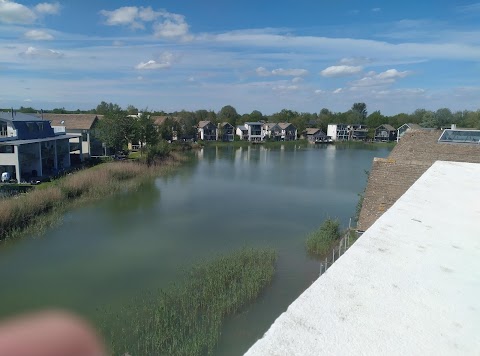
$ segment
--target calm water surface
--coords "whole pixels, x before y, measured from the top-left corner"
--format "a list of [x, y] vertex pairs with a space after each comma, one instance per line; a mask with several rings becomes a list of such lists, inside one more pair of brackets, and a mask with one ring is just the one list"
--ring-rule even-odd
[[66, 213], [62, 223], [40, 238], [28, 238], [0, 251], [0, 316], [49, 307], [63, 307], [77, 312], [94, 321], [98, 318], [100, 307], [119, 308], [140, 292], [168, 286], [194, 263], [245, 246], [275, 247], [279, 254], [276, 277], [258, 301], [227, 321], [218, 348], [217, 355], [241, 355], [264, 333], [273, 322], [318, 276], [319, 264], [306, 256], [304, 246], [305, 236], [328, 217], [337, 217], [345, 227], [354, 214], [358, 198], [366, 183], [365, 169], [369, 171], [373, 157], [386, 157], [390, 150], [384, 146], [347, 147], [330, 145], [321, 147], [272, 149], [255, 146], [240, 148], [205, 148], [197, 153], [198, 158], [171, 176], [157, 179], [139, 191], [110, 199]]

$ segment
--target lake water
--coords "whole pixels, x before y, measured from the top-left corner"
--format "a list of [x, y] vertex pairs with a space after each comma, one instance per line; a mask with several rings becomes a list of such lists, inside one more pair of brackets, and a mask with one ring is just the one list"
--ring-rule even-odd
[[226, 322], [218, 349], [217, 355], [241, 355], [264, 333], [273, 322], [319, 275], [319, 263], [307, 257], [304, 246], [305, 237], [328, 217], [338, 218], [344, 227], [348, 226], [349, 218], [354, 215], [359, 193], [363, 192], [373, 157], [386, 157], [391, 149], [381, 145], [353, 146], [325, 146], [267, 149], [261, 146], [206, 148], [196, 153], [197, 158], [169, 177], [157, 179], [136, 192], [113, 198], [71, 211], [65, 215], [62, 223], [40, 238], [26, 238], [0, 251], [0, 316], [49, 307], [61, 307], [75, 311], [92, 320], [98, 317], [97, 309], [108, 305], [112, 309], [119, 308], [140, 292], [168, 286], [195, 262], [246, 246], [274, 247], [279, 253], [276, 277], [257, 301]]

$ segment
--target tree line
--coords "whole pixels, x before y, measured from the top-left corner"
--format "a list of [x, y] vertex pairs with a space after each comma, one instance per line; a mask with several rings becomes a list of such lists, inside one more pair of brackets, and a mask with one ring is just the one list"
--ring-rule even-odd
[[[322, 108], [318, 113], [301, 112], [285, 109], [270, 115], [265, 115], [257, 110], [241, 115], [237, 111], [232, 105], [226, 105], [218, 112], [203, 109], [194, 111], [178, 111], [172, 112], [140, 110], [132, 105], [123, 108], [116, 104], [103, 101], [94, 109], [70, 111], [60, 108], [43, 111], [45, 112], [70, 114], [86, 113], [104, 115], [103, 119], [99, 121], [98, 133], [102, 140], [111, 148], [118, 149], [125, 146], [127, 142], [136, 142], [154, 145], [161, 140], [172, 140], [174, 133], [180, 136], [196, 136], [196, 126], [201, 121], [208, 120], [215, 124], [227, 122], [235, 126], [248, 122], [264, 121], [269, 122], [290, 122], [297, 128], [299, 133], [303, 132], [307, 127], [321, 128], [325, 133], [328, 125], [341, 123], [366, 125], [370, 130], [372, 135], [375, 128], [383, 124], [388, 124], [396, 128], [406, 123], [415, 123], [424, 127], [439, 128], [455, 124], [459, 127], [480, 129], [480, 109], [476, 111], [463, 110], [453, 112], [447, 108], [441, 108], [435, 111], [423, 109], [418, 109], [411, 113], [400, 113], [392, 116], [384, 115], [379, 111], [375, 111], [369, 114], [365, 103], [354, 103], [349, 111], [341, 112], [333, 112], [326, 108]], [[154, 116], [169, 116], [159, 127], [154, 124]], [[21, 107], [18, 111], [28, 113], [36, 113], [40, 111], [30, 107]]]

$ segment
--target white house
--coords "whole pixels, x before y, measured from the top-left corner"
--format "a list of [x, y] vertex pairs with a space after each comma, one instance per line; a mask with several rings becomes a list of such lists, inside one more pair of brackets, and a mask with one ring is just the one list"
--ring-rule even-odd
[[348, 125], [344, 124], [329, 124], [327, 128], [327, 136], [332, 137], [330, 138], [334, 141], [344, 141], [349, 139], [349, 134]]
[[248, 132], [248, 141], [255, 142], [259, 142], [264, 141], [265, 137], [265, 135], [264, 124], [260, 122], [246, 122], [244, 125]]
[[[66, 134], [65, 128], [59, 127], [54, 131], [49, 121], [43, 120], [34, 116], [16, 112], [12, 110], [11, 112], [0, 112], [0, 173], [7, 172], [15, 179], [19, 182], [33, 178], [48, 176], [53, 175], [59, 171], [70, 167], [71, 163], [70, 158], [70, 139], [80, 137], [80, 134]], [[80, 154], [82, 154], [81, 149], [80, 145]]]

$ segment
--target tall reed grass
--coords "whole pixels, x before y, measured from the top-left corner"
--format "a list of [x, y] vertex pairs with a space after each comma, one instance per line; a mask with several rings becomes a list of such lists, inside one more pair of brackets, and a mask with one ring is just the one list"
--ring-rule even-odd
[[161, 164], [148, 167], [144, 164], [130, 161], [106, 163], [65, 176], [50, 184], [45, 187], [38, 186], [30, 192], [12, 197], [0, 199], [0, 240], [21, 236], [21, 232], [31, 229], [32, 225], [47, 227], [46, 220], [52, 223], [57, 219], [51, 219], [48, 214], [60, 215], [58, 213], [67, 209], [75, 204], [98, 200], [123, 191], [128, 191], [136, 189], [145, 181], [159, 175], [165, 174], [176, 168], [185, 158], [176, 152], [168, 159], [163, 160]]
[[274, 274], [277, 255], [275, 251], [270, 249], [249, 249], [245, 248], [207, 263], [203, 263], [193, 268], [182, 283], [156, 293], [145, 294], [137, 298], [128, 306], [118, 313], [106, 311], [101, 315], [103, 332], [113, 355], [121, 355], [125, 354], [136, 355], [199, 355], [212, 354], [219, 340], [221, 326], [224, 319], [258, 297], [264, 287], [270, 283]]
[[341, 238], [340, 224], [338, 220], [328, 218], [324, 221], [320, 227], [309, 235], [306, 240], [306, 247], [307, 251], [311, 256], [318, 257], [324, 257], [329, 252], [330, 252], [335, 242]]

